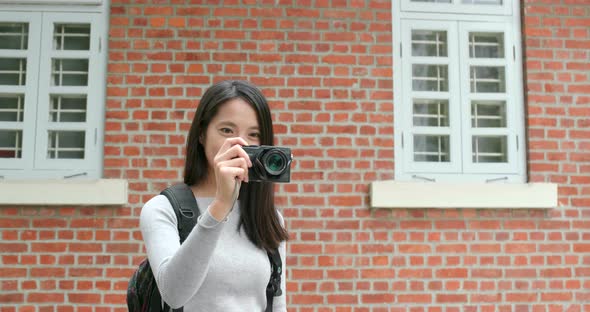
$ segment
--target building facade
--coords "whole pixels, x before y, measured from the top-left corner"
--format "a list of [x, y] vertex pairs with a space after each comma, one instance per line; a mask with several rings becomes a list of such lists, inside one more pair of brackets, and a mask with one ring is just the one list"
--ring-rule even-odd
[[471, 1], [309, 0], [75, 1], [22, 1], [0, 1], [0, 219], [0, 311], [126, 311], [125, 295], [128, 279], [145, 255], [137, 222], [143, 203], [182, 177], [186, 135], [201, 95], [210, 84], [223, 79], [246, 79], [258, 85], [270, 101], [278, 144], [293, 148], [292, 183], [277, 185], [277, 203], [290, 234], [287, 263], [288, 311], [590, 311], [590, 2], [586, 0]]

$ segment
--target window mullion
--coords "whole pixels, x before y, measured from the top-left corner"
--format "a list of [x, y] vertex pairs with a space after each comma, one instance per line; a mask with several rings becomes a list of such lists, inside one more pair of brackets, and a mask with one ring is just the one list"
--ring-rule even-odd
[[457, 56], [461, 61], [458, 68], [460, 79], [460, 92], [459, 92], [461, 112], [460, 111], [461, 129], [461, 137], [462, 173], [467, 173], [468, 169], [465, 162], [469, 161], [471, 150], [471, 114], [469, 92], [471, 85], [469, 70], [470, 66], [469, 51], [469, 40], [465, 38], [462, 25], [463, 26], [462, 22], [457, 22], [458, 28]]
[[461, 61], [460, 48], [459, 50], [460, 41], [458, 33], [458, 22], [454, 21], [450, 30], [449, 39], [450, 81], [450, 97], [449, 101], [451, 118], [453, 122], [451, 129], [451, 135], [453, 139], [452, 148], [455, 156], [454, 161], [455, 173], [463, 173], [463, 160], [462, 145], [463, 123], [461, 118], [463, 109], [462, 106], [462, 95], [461, 97], [462, 82], [460, 70]]

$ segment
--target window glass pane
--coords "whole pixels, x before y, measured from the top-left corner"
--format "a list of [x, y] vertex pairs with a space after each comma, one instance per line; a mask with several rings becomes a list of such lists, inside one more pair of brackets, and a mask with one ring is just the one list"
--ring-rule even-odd
[[28, 46], [28, 23], [0, 23], [0, 49], [25, 50], [27, 50]]
[[22, 158], [22, 130], [0, 130], [0, 158]]
[[422, 30], [412, 30], [412, 56], [447, 57], [447, 36], [446, 31]]
[[52, 72], [52, 81], [53, 85], [58, 86], [86, 86], [88, 81], [88, 59], [53, 59]]
[[448, 91], [448, 76], [447, 65], [438, 65], [416, 64], [412, 64], [412, 87], [413, 91]]
[[25, 58], [0, 58], [0, 85], [13, 85], [20, 86], [25, 85], [26, 79], [26, 67], [27, 63]]
[[90, 46], [90, 24], [56, 24], [54, 28], [54, 37], [53, 44], [54, 50], [89, 50]]
[[495, 5], [502, 5], [502, 0], [462, 0], [462, 3], [465, 4], [478, 4]]
[[504, 58], [504, 37], [503, 33], [469, 33], [469, 53], [471, 58]]
[[502, 128], [506, 127], [506, 101], [471, 101], [471, 115], [472, 127], [477, 128]]
[[471, 93], [501, 93], [505, 92], [505, 71], [504, 67], [478, 66], [471, 66], [470, 71], [470, 77]]
[[24, 106], [24, 95], [20, 94], [21, 95], [0, 95], [0, 121], [13, 122], [23, 122]]
[[49, 121], [54, 122], [85, 122], [86, 120], [87, 99], [85, 95], [78, 96], [78, 95], [71, 96], [59, 95], [51, 95], [51, 106], [49, 112]]
[[414, 135], [414, 161], [421, 162], [450, 162], [450, 152], [449, 135]]
[[449, 127], [449, 105], [448, 100], [414, 99], [413, 110], [413, 122], [414, 126], [441, 127]]
[[507, 148], [507, 136], [472, 136], [472, 159], [474, 163], [507, 163], [508, 159]]
[[85, 135], [85, 131], [49, 131], [48, 150], [47, 158], [52, 159], [84, 159]]

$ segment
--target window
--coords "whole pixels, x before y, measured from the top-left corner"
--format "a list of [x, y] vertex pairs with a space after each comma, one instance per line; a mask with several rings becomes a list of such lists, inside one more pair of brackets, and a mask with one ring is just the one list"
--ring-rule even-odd
[[405, 0], [394, 3], [394, 58], [396, 153], [396, 180], [433, 181], [525, 182], [524, 165], [524, 126], [522, 78], [518, 8], [518, 1], [486, 0]]
[[54, 6], [51, 11], [12, 11], [0, 9], [0, 176], [5, 179], [69, 178], [73, 177], [98, 178], [102, 175], [102, 136], [104, 117], [105, 60], [106, 56], [103, 42], [106, 32], [103, 13], [57, 12]]

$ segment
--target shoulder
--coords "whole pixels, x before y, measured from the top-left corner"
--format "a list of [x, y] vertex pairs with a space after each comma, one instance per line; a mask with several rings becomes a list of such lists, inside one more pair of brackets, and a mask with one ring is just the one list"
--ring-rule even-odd
[[158, 220], [167, 220], [174, 223], [177, 223], [175, 214], [171, 204], [165, 195], [157, 195], [152, 198], [147, 202], [144, 205], [141, 210], [140, 217], [140, 226], [143, 227], [148, 226]]
[[147, 202], [144, 205], [141, 212], [142, 214], [147, 213], [161, 211], [168, 211], [168, 210], [173, 212], [172, 206], [167, 197], [163, 195], [158, 195], [153, 197]]

